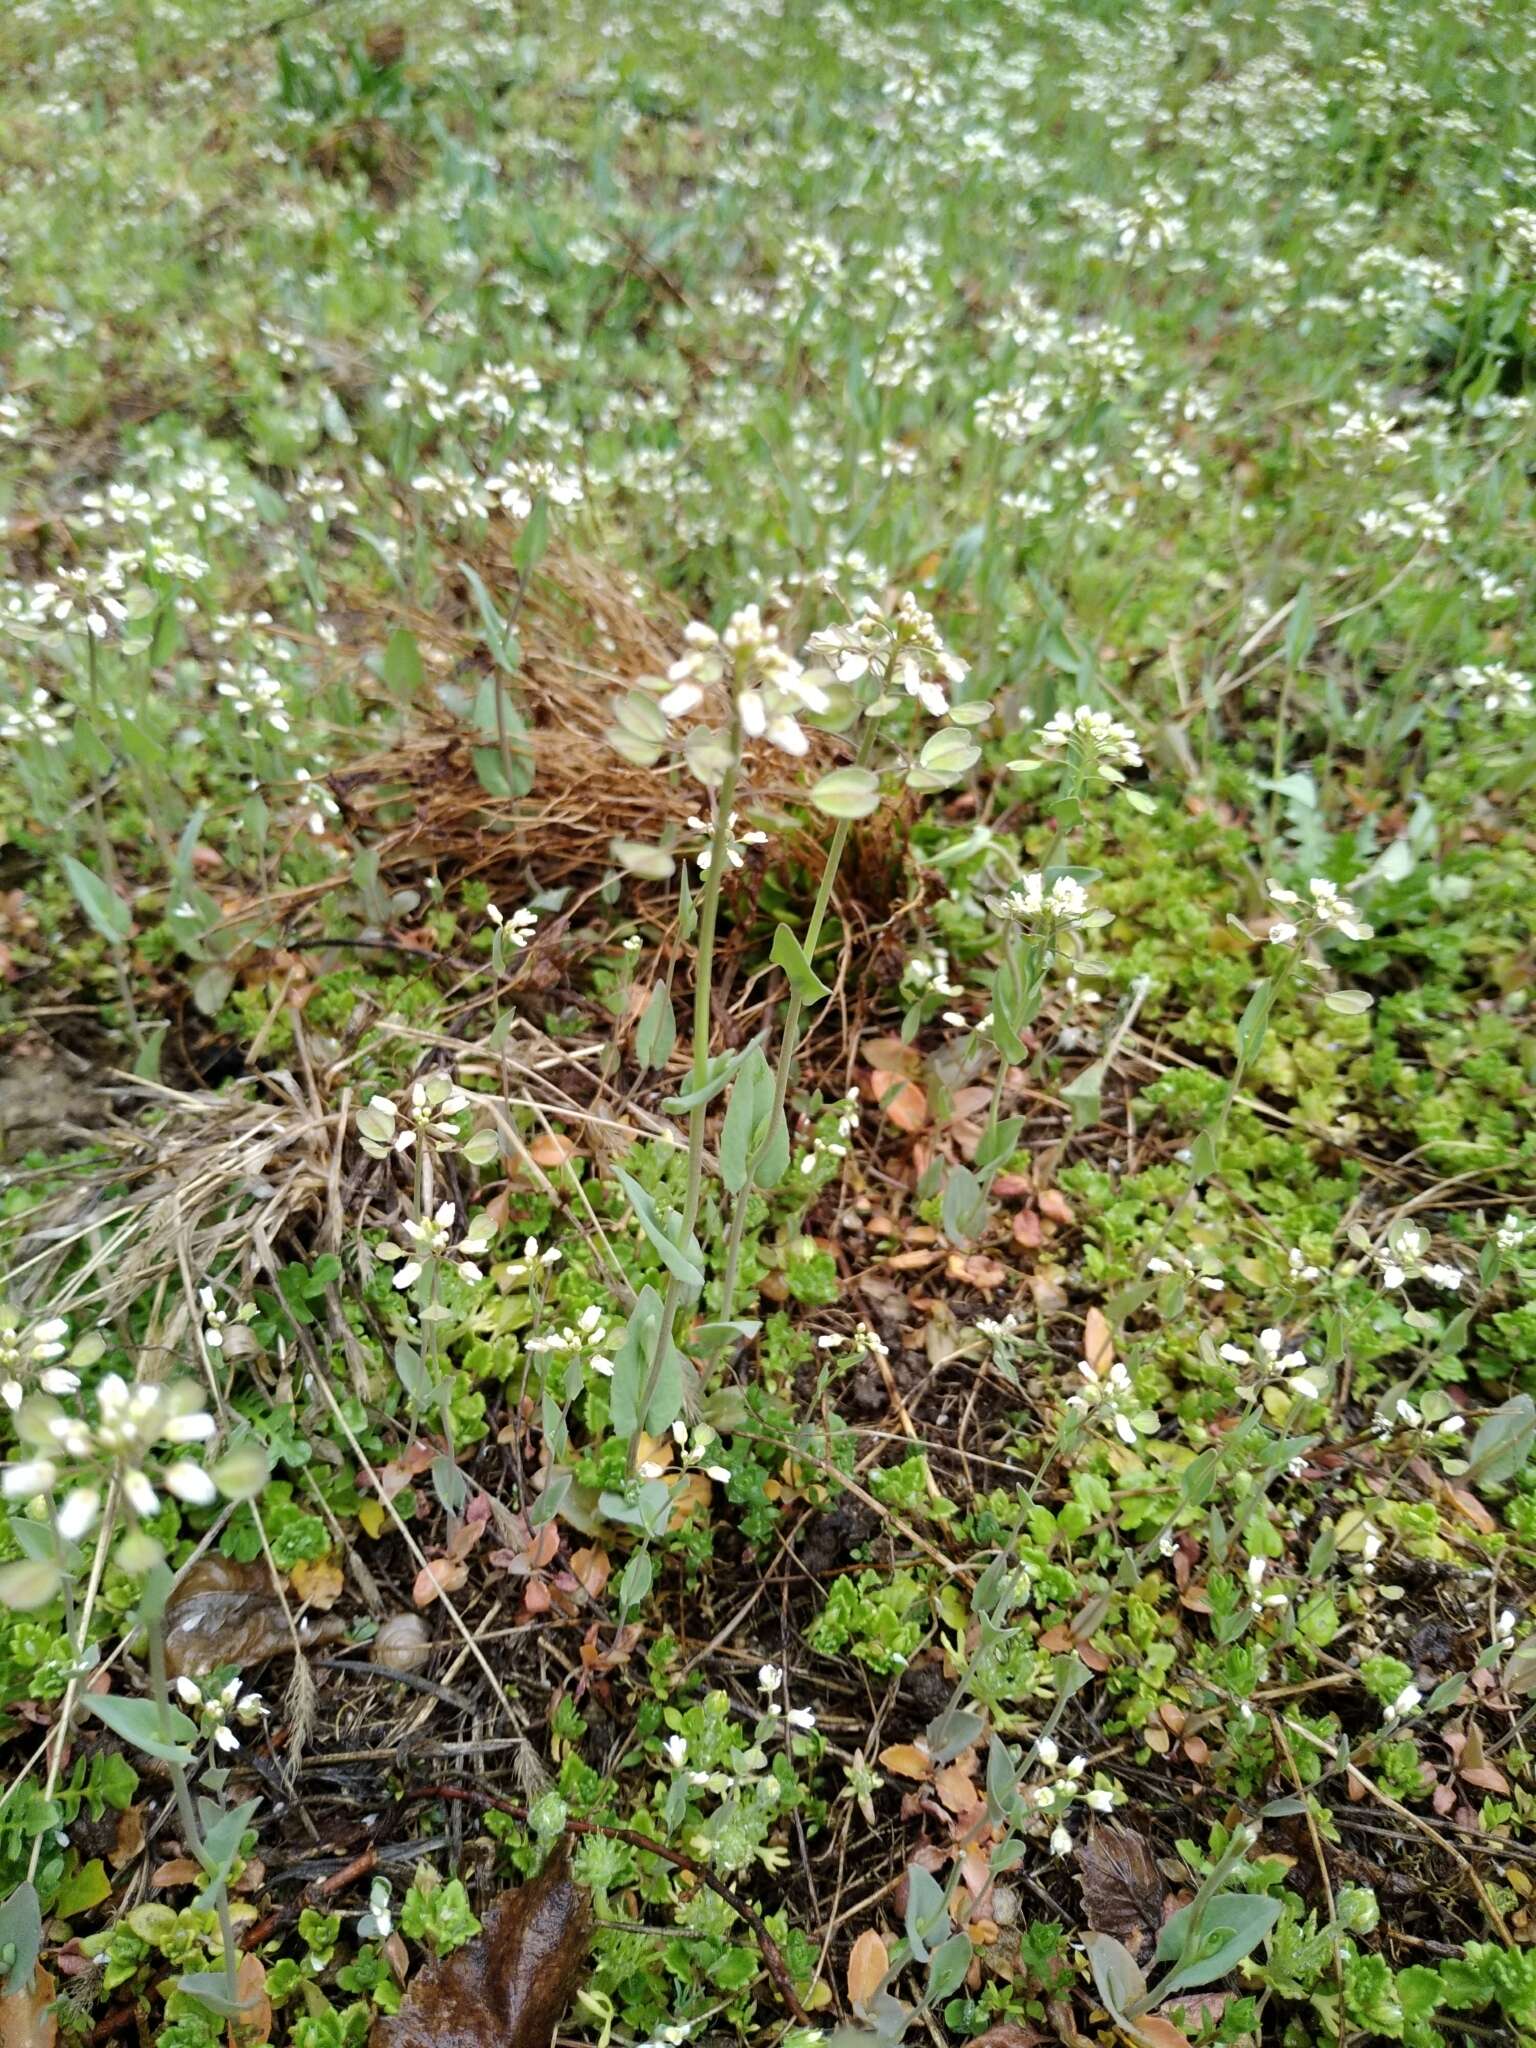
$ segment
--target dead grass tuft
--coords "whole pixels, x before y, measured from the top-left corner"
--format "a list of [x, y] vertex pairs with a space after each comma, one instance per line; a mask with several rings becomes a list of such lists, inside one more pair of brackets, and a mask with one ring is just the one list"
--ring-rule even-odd
[[[519, 747], [534, 769], [528, 795], [509, 799], [488, 795], [476, 774], [475, 753], [486, 741], [438, 702], [425, 703], [402, 741], [332, 777], [330, 785], [351, 828], [376, 848], [385, 874], [431, 863], [450, 872], [493, 879], [501, 870], [531, 871], [541, 886], [592, 881], [613, 868], [610, 841], [620, 837], [650, 843], [687, 834], [686, 819], [701, 812], [702, 792], [689, 778], [630, 766], [606, 742], [610, 697], [643, 676], [661, 675], [681, 650], [684, 619], [632, 579], [581, 556], [561, 552], [542, 564], [517, 617], [523, 659], [512, 692], [530, 731]], [[844, 749], [828, 738], [801, 762], [762, 748], [754, 762], [754, 816], [761, 810], [781, 841], [800, 834], [779, 815]], [[431, 673], [441, 680], [485, 659], [467, 589], [456, 619], [405, 614]], [[518, 579], [504, 553], [492, 545], [475, 566], [490, 590], [500, 595], [514, 590]]]

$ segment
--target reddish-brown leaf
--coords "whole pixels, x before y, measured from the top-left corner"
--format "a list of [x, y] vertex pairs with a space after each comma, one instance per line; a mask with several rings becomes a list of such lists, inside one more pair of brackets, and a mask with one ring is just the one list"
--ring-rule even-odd
[[947, 1272], [953, 1280], [983, 1292], [993, 1292], [1005, 1284], [1008, 1278], [1008, 1270], [997, 1260], [983, 1253], [951, 1253], [947, 1262]]
[[1007, 2021], [993, 2027], [971, 2041], [970, 2048], [1040, 2048], [1049, 2039], [1043, 2032], [1027, 2023]]
[[862, 1041], [860, 1048], [861, 1056], [873, 1070], [914, 1078], [921, 1071], [922, 1059], [919, 1051], [895, 1037], [887, 1036]]
[[877, 1069], [871, 1071], [870, 1086], [875, 1100], [888, 1120], [901, 1131], [911, 1134], [921, 1130], [929, 1122], [930, 1112], [926, 1094], [918, 1084], [897, 1074]]
[[883, 1939], [875, 1930], [867, 1930], [855, 1941], [850, 1955], [847, 1972], [847, 1987], [849, 2002], [856, 2007], [866, 2006], [879, 1990], [889, 1969], [889, 1954]]
[[546, 1170], [561, 1167], [577, 1153], [578, 1148], [575, 1140], [565, 1134], [549, 1133], [536, 1138], [528, 1147], [528, 1155], [535, 1165]]
[[981, 1796], [974, 1782], [974, 1755], [968, 1765], [964, 1759], [957, 1760], [940, 1769], [935, 1775], [934, 1784], [943, 1805], [951, 1814], [960, 1815], [970, 1812], [979, 1804]]
[[1134, 2038], [1148, 2048], [1190, 2048], [1188, 2037], [1169, 2021], [1153, 2014], [1138, 2017], [1134, 2026]]
[[607, 1552], [600, 1545], [576, 1550], [571, 1556], [570, 1567], [573, 1576], [585, 1592], [594, 1600], [600, 1598], [611, 1576], [611, 1562]]
[[1012, 1235], [1016, 1244], [1025, 1249], [1038, 1249], [1042, 1240], [1042, 1222], [1039, 1212], [1032, 1208], [1025, 1208], [1016, 1212], [1012, 1219]]
[[426, 1964], [411, 1981], [399, 2013], [375, 2019], [368, 2048], [514, 2048], [547, 2048], [582, 1978], [591, 1924], [591, 1897], [571, 1879], [564, 1845], [559, 1846], [536, 1879], [500, 1896], [487, 1914], [482, 1932], [463, 1948]]
[[455, 1592], [467, 1582], [469, 1566], [461, 1559], [445, 1557], [431, 1560], [419, 1571], [413, 1584], [412, 1598], [417, 1607], [426, 1607], [442, 1594]]
[[1057, 1189], [1045, 1189], [1037, 1196], [1037, 1205], [1043, 1217], [1067, 1228], [1075, 1224], [1075, 1213], [1067, 1200]]

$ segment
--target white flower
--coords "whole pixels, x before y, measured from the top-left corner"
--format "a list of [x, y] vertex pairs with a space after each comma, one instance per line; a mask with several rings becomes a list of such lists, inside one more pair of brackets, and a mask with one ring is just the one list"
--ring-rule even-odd
[[5, 1467], [0, 1474], [0, 1491], [7, 1499], [28, 1501], [50, 1492], [58, 1477], [58, 1466], [50, 1459], [34, 1459]]
[[816, 1728], [816, 1715], [810, 1708], [789, 1708], [784, 1717], [789, 1726], [808, 1733]]
[[495, 904], [487, 904], [487, 915], [492, 925], [517, 949], [526, 949], [538, 926], [538, 914], [525, 907], [519, 907], [507, 918]]
[[1091, 1810], [1103, 1814], [1112, 1813], [1114, 1805], [1114, 1796], [1112, 1790], [1105, 1788], [1092, 1788], [1083, 1795], [1084, 1802]]
[[1036, 1754], [1039, 1762], [1048, 1768], [1056, 1764], [1059, 1757], [1059, 1748], [1054, 1739], [1047, 1735], [1042, 1735], [1036, 1746]]
[[1386, 1708], [1384, 1714], [1384, 1724], [1390, 1726], [1412, 1712], [1421, 1704], [1423, 1696], [1419, 1688], [1411, 1684], [1404, 1688]]
[[1422, 1279], [1445, 1291], [1458, 1291], [1465, 1277], [1458, 1268], [1447, 1263], [1431, 1261], [1427, 1256], [1431, 1240], [1428, 1232], [1413, 1224], [1401, 1223], [1389, 1231], [1385, 1245], [1375, 1251], [1384, 1287], [1396, 1290], [1417, 1279]]
[[663, 1747], [668, 1760], [674, 1768], [680, 1768], [686, 1763], [688, 1752], [687, 1738], [681, 1734], [673, 1733], [666, 1738]]
[[59, 1395], [76, 1392], [80, 1384], [77, 1373], [48, 1363], [64, 1355], [67, 1348], [68, 1326], [64, 1318], [51, 1316], [25, 1329], [18, 1312], [0, 1303], [0, 1400], [13, 1412], [19, 1409], [26, 1391], [24, 1377], [36, 1373], [37, 1383], [47, 1393]]
[[56, 1520], [59, 1533], [66, 1541], [79, 1541], [95, 1526], [100, 1514], [101, 1495], [95, 1486], [84, 1485], [72, 1489], [66, 1496], [58, 1511]]
[[782, 1684], [784, 1675], [781, 1667], [771, 1663], [766, 1663], [759, 1667], [757, 1682], [759, 1689], [771, 1694], [777, 1692]]
[[995, 902], [994, 907], [999, 914], [1023, 926], [1050, 931], [1057, 928], [1080, 929], [1108, 918], [1094, 911], [1085, 888], [1075, 877], [1063, 874], [1056, 877], [1047, 889], [1044, 874], [1033, 872], [1025, 875], [1017, 886]]
[[1073, 1839], [1070, 1832], [1064, 1824], [1058, 1823], [1054, 1828], [1050, 1837], [1049, 1846], [1052, 1854], [1059, 1857], [1065, 1857], [1071, 1853], [1073, 1846]]
[[[1139, 741], [1132, 727], [1104, 712], [1083, 704], [1057, 712], [1033, 733], [1032, 744], [1037, 754], [1049, 756], [1066, 749], [1083, 771], [1114, 783], [1124, 780], [1123, 770], [1144, 765]], [[1018, 770], [1039, 765], [1032, 756], [1009, 764]]]
[[1288, 909], [1300, 909], [1302, 914], [1295, 918], [1282, 919], [1270, 928], [1269, 936], [1272, 943], [1289, 943], [1304, 934], [1308, 936], [1331, 928], [1350, 940], [1364, 940], [1373, 936], [1373, 927], [1360, 918], [1352, 902], [1341, 894], [1337, 886], [1325, 878], [1313, 878], [1307, 884], [1307, 897], [1271, 879], [1265, 884], [1270, 900]]

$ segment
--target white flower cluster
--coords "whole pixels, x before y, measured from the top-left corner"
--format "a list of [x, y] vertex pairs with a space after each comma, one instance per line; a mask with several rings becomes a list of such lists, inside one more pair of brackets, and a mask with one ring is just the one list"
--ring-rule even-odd
[[800, 723], [801, 714], [825, 713], [831, 701], [820, 681], [780, 644], [779, 629], [763, 620], [760, 607], [754, 604], [735, 613], [720, 633], [701, 621], [690, 622], [684, 634], [688, 650], [666, 672], [672, 687], [658, 705], [665, 720], [685, 718], [705, 704], [707, 688], [727, 677], [743, 733], [749, 740], [763, 739], [788, 755], [803, 756], [810, 743]]
[[27, 1390], [23, 1379], [34, 1374], [41, 1391], [54, 1396], [77, 1392], [80, 1382], [77, 1373], [53, 1363], [67, 1352], [68, 1324], [63, 1317], [48, 1317], [28, 1327], [14, 1308], [0, 1303], [0, 1399], [13, 1413], [19, 1409]]
[[495, 903], [489, 903], [485, 910], [489, 921], [505, 942], [520, 950], [526, 948], [535, 933], [538, 923], [538, 914], [527, 907], [519, 907], [506, 917]]
[[51, 749], [60, 746], [70, 738], [72, 707], [62, 700], [51, 697], [45, 689], [37, 687], [23, 692], [17, 702], [0, 704], [0, 742], [11, 743], [30, 741]]
[[1465, 665], [1453, 671], [1453, 680], [1460, 690], [1481, 698], [1484, 709], [1491, 713], [1529, 714], [1536, 706], [1536, 687], [1531, 676], [1502, 662], [1493, 662], [1480, 666]]
[[1430, 1234], [1418, 1225], [1402, 1222], [1389, 1231], [1384, 1245], [1375, 1251], [1383, 1286], [1395, 1292], [1418, 1278], [1443, 1291], [1454, 1292], [1460, 1289], [1464, 1276], [1460, 1269], [1447, 1263], [1432, 1260], [1427, 1257], [1431, 1244]]
[[1066, 750], [1070, 761], [1083, 773], [1111, 782], [1124, 781], [1124, 770], [1144, 765], [1140, 743], [1131, 725], [1082, 703], [1071, 709], [1061, 709], [1035, 730], [1032, 739], [1034, 754], [1008, 764], [1020, 770], [1040, 765], [1039, 757], [1052, 757]]
[[469, 1105], [469, 1098], [445, 1075], [437, 1074], [413, 1083], [403, 1106], [378, 1093], [357, 1113], [356, 1122], [361, 1146], [370, 1157], [381, 1158], [408, 1151], [421, 1139], [437, 1143], [456, 1143], [460, 1134], [455, 1120]]
[[613, 1360], [608, 1354], [617, 1333], [607, 1324], [605, 1312], [599, 1304], [591, 1303], [581, 1311], [576, 1323], [528, 1340], [524, 1348], [531, 1353], [586, 1354], [586, 1362], [598, 1375], [611, 1378], [615, 1369]]
[[1094, 908], [1083, 884], [1072, 875], [1060, 874], [1047, 886], [1043, 873], [1032, 872], [1025, 875], [1017, 886], [995, 902], [994, 907], [1000, 916], [1028, 929], [1049, 933], [1093, 928], [1107, 921], [1107, 914]]
[[860, 1357], [871, 1355], [889, 1359], [889, 1349], [882, 1338], [861, 1319], [850, 1332], [831, 1332], [820, 1335], [816, 1340], [817, 1349], [830, 1352], [848, 1352]]
[[401, 1292], [412, 1286], [431, 1265], [448, 1264], [467, 1282], [476, 1283], [484, 1276], [479, 1262], [495, 1235], [495, 1222], [483, 1213], [471, 1219], [457, 1245], [453, 1241], [453, 1228], [457, 1211], [453, 1200], [443, 1200], [429, 1217], [404, 1219], [400, 1227], [410, 1246], [410, 1256], [404, 1256], [400, 1247], [386, 1244], [378, 1248], [379, 1257], [388, 1262], [399, 1261], [392, 1285]]
[[[683, 1472], [701, 1468], [707, 1477], [719, 1484], [727, 1484], [732, 1476], [729, 1469], [717, 1463], [705, 1463], [720, 1440], [708, 1424], [698, 1424], [691, 1427], [680, 1418], [671, 1425], [671, 1433]], [[654, 1460], [645, 1460], [638, 1468], [641, 1477], [648, 1480], [664, 1479], [667, 1467]]]
[[184, 1675], [176, 1680], [176, 1691], [185, 1708], [197, 1720], [201, 1736], [218, 1748], [227, 1751], [238, 1751], [240, 1740], [229, 1723], [236, 1721], [245, 1726], [254, 1726], [265, 1717], [267, 1710], [259, 1693], [243, 1691], [239, 1677], [232, 1678], [215, 1691], [207, 1690], [196, 1680]]
[[1365, 940], [1373, 936], [1373, 927], [1360, 918], [1353, 903], [1341, 893], [1335, 884], [1324, 878], [1313, 878], [1307, 884], [1307, 897], [1272, 879], [1266, 883], [1266, 890], [1271, 900], [1290, 913], [1273, 924], [1267, 933], [1271, 944], [1288, 944], [1330, 929], [1351, 940]]
[[[738, 813], [733, 809], [727, 816], [725, 844], [723, 849], [728, 871], [741, 869], [745, 863], [745, 848], [768, 843], [770, 835], [763, 829], [738, 830]], [[697, 815], [690, 815], [686, 822], [689, 829], [703, 833], [709, 842], [696, 856], [696, 865], [701, 876], [708, 876], [712, 858], [713, 827], [709, 821]]]
[[944, 999], [956, 999], [964, 993], [963, 988], [951, 980], [949, 955], [945, 949], [933, 948], [928, 953], [911, 955], [905, 962], [901, 971], [900, 986], [903, 996], [911, 1000], [927, 995], [934, 995]]
[[1110, 1428], [1126, 1445], [1135, 1446], [1142, 1434], [1150, 1434], [1156, 1426], [1156, 1417], [1144, 1409], [1138, 1398], [1129, 1372], [1124, 1364], [1117, 1359], [1101, 1377], [1090, 1360], [1081, 1360], [1077, 1369], [1085, 1383], [1082, 1389], [1068, 1397], [1065, 1406], [1074, 1412]]
[[[821, 630], [811, 637], [808, 651], [826, 660], [838, 682], [851, 686], [877, 670], [885, 686], [919, 702], [932, 717], [943, 718], [949, 714], [948, 688], [965, 681], [968, 665], [947, 648], [933, 618], [909, 591], [902, 595], [888, 613], [867, 597], [850, 621]], [[891, 709], [890, 700], [884, 699], [870, 710]]]
[[[1287, 1339], [1278, 1327], [1266, 1327], [1257, 1337], [1258, 1361], [1265, 1372], [1290, 1376], [1285, 1384], [1291, 1393], [1306, 1398], [1319, 1398], [1320, 1389], [1316, 1379], [1308, 1375], [1306, 1354], [1299, 1348], [1287, 1348]], [[1228, 1363], [1245, 1366], [1255, 1363], [1254, 1353], [1233, 1342], [1223, 1342], [1219, 1347], [1219, 1356]]]
[[833, 1136], [828, 1139], [812, 1134], [808, 1148], [800, 1160], [799, 1172], [808, 1178], [824, 1159], [842, 1160], [849, 1154], [847, 1141], [858, 1128], [861, 1114], [856, 1089], [848, 1089], [838, 1108]]
[[[140, 1519], [152, 1516], [159, 1506], [156, 1483], [181, 1500], [200, 1507], [214, 1503], [219, 1493], [212, 1475], [188, 1457], [160, 1463], [160, 1446], [179, 1447], [209, 1441], [217, 1431], [213, 1417], [201, 1409], [199, 1391], [191, 1382], [129, 1385], [119, 1374], [108, 1373], [96, 1388], [97, 1418], [94, 1426], [45, 1397], [23, 1403], [17, 1418], [17, 1435], [35, 1454], [0, 1471], [0, 1495], [21, 1503], [52, 1494], [71, 1468], [105, 1467], [117, 1480], [131, 1512]], [[58, 1530], [69, 1541], [79, 1540], [94, 1527], [101, 1513], [103, 1485], [95, 1476], [69, 1489], [56, 1514]]]
[[[1048, 1843], [1051, 1854], [1064, 1857], [1072, 1852], [1073, 1838], [1064, 1817], [1078, 1800], [1096, 1814], [1109, 1814], [1113, 1809], [1116, 1794], [1108, 1783], [1085, 1784], [1086, 1758], [1076, 1754], [1062, 1767], [1060, 1775], [1027, 1788], [1022, 1795], [1025, 1805], [1054, 1822]], [[1042, 1734], [1035, 1746], [1035, 1759], [1049, 1770], [1055, 1770], [1060, 1762], [1060, 1748], [1052, 1736]]]

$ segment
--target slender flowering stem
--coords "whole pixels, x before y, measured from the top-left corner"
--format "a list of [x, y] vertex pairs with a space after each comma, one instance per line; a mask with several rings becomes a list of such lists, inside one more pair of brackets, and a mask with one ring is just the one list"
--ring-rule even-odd
[[[803, 1001], [798, 991], [790, 989], [778, 1054], [772, 1111], [766, 1125], [764, 1137], [749, 1157], [746, 1182], [733, 1207], [722, 1287], [720, 1319], [728, 1322], [732, 1315], [749, 1202], [756, 1174], [784, 1111], [790, 1075], [799, 1040]], [[831, 841], [804, 940], [805, 960], [813, 963], [840, 862], [847, 842], [851, 820], [839, 819]], [[876, 722], [867, 719], [854, 765], [867, 766], [876, 741]]]
[[[115, 1482], [109, 1489], [74, 1641], [73, 1665], [56, 1724], [43, 1795], [45, 1800], [51, 1800], [58, 1783], [69, 1738], [82, 1675], [90, 1621], [103, 1576], [114, 1525]], [[27, 1882], [35, 1880], [44, 1837], [40, 1833], [34, 1837], [29, 1857]]]
[[[712, 1015], [713, 959], [721, 886], [729, 860], [731, 810], [740, 764], [742, 737], [739, 722], [733, 722], [730, 736], [732, 757], [717, 793], [708, 869], [701, 901], [695, 975], [691, 1088], [696, 1094], [703, 1090], [707, 1077]], [[655, 1346], [637, 1406], [637, 1422], [629, 1444], [628, 1462], [631, 1474], [639, 1469], [644, 1421], [660, 1377], [682, 1296], [682, 1284], [675, 1275], [669, 1275]], [[686, 1246], [695, 1231], [702, 1198], [706, 1103], [697, 1100], [690, 1110], [687, 1185], [678, 1243]]]
[[[146, 1625], [151, 1692], [157, 1709], [162, 1741], [174, 1741], [170, 1716], [172, 1709], [167, 1672], [163, 1613], [156, 1613]], [[178, 1763], [168, 1764], [177, 1812], [187, 1851], [211, 1877], [214, 1868], [205, 1843], [185, 1769]], [[231, 2005], [238, 2004], [236, 1943], [226, 1884], [221, 1877], [215, 1887], [215, 1904], [221, 1932], [222, 1964], [226, 1995]]]

